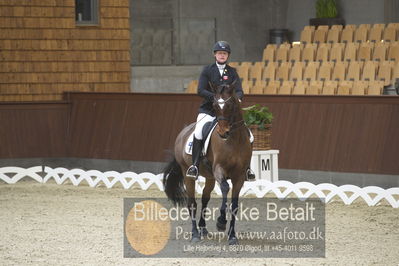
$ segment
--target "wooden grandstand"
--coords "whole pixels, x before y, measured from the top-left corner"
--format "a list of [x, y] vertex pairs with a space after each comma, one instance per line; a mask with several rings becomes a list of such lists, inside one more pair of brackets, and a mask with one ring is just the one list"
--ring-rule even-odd
[[[242, 80], [242, 85], [245, 93], [254, 94], [286, 94], [331, 95], [381, 95], [384, 91], [384, 87], [392, 85], [399, 76], [399, 41], [398, 37], [399, 23], [392, 23], [388, 24], [374, 24], [348, 25], [344, 27], [340, 25], [313, 27], [315, 26], [305, 26], [301, 33], [300, 42], [286, 43], [280, 45], [268, 44], [263, 51], [262, 61], [256, 62], [231, 62], [230, 65], [236, 68], [239, 75]], [[196, 92], [193, 88], [186, 92]]]

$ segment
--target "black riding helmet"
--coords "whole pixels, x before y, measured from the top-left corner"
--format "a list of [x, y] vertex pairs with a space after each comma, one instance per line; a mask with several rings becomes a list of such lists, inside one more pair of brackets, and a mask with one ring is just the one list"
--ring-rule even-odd
[[230, 46], [226, 41], [218, 41], [214, 46], [213, 50], [214, 54], [216, 51], [225, 51], [229, 53], [230, 55], [231, 51]]

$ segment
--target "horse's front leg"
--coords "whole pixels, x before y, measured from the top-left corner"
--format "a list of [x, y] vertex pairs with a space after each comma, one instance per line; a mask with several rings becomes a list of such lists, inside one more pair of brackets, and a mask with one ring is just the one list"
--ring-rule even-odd
[[229, 184], [228, 184], [226, 179], [223, 179], [221, 183], [220, 181], [220, 186], [222, 193], [222, 203], [220, 209], [220, 215], [217, 220], [217, 227], [218, 231], [223, 232], [226, 230], [227, 219], [226, 219], [227, 199], [227, 195], [229, 191]]
[[231, 217], [230, 226], [228, 232], [229, 245], [234, 245], [238, 244], [238, 241], [236, 236], [235, 227], [236, 218], [238, 213], [238, 208], [239, 194], [244, 182], [244, 178], [239, 178], [235, 179], [231, 179], [233, 180], [232, 199], [232, 203], [231, 205], [232, 213]]
[[208, 230], [206, 229], [206, 225], [205, 218], [206, 212], [205, 212], [210, 199], [210, 196], [213, 189], [214, 189], [215, 181], [214, 179], [207, 178], [205, 184], [205, 186], [203, 190], [202, 199], [201, 214], [199, 222], [199, 228], [201, 237], [207, 236], [208, 234]]
[[226, 229], [227, 220], [226, 219], [227, 199], [227, 195], [229, 191], [229, 184], [228, 184], [224, 174], [224, 170], [222, 168], [219, 164], [216, 164], [213, 169], [213, 174], [215, 179], [219, 184], [222, 194], [222, 203], [220, 209], [220, 215], [217, 220], [216, 225], [218, 231], [223, 233]]

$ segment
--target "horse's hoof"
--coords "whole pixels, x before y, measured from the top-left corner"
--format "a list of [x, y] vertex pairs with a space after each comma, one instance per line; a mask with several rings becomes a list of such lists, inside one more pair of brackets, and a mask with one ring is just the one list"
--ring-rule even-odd
[[194, 244], [199, 242], [202, 240], [197, 236], [193, 236], [191, 240], [191, 243]]
[[226, 226], [227, 222], [226, 220], [220, 217], [218, 217], [216, 225], [218, 231], [220, 232], [224, 232], [226, 230]]
[[208, 234], [208, 229], [207, 231], [206, 227], [200, 227], [200, 233], [201, 237], [206, 237]]
[[229, 239], [228, 244], [231, 245], [238, 245], [238, 241], [236, 237], [233, 237]]
[[226, 229], [226, 223], [221, 223], [218, 221], [217, 220], [216, 226], [218, 231], [220, 232], [224, 232]]

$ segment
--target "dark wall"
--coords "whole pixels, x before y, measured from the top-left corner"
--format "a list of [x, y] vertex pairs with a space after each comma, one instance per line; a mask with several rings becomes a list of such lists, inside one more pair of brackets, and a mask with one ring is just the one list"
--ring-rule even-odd
[[160, 94], [101, 94], [70, 94], [73, 107], [71, 121], [71, 142], [70, 157], [100, 158], [147, 161], [166, 161], [166, 150], [171, 148], [175, 138], [182, 127], [194, 119], [199, 101], [196, 97], [186, 97], [178, 95]]
[[[285, 27], [288, 4], [288, 0], [253, 0], [249, 1], [235, 0], [204, 0], [200, 1], [192, 0], [130, 0], [130, 7], [133, 51], [135, 46], [139, 46], [142, 51], [149, 45], [155, 49], [163, 43], [161, 42], [146, 44], [135, 41], [146, 32], [134, 32], [139, 27], [144, 27], [151, 31], [163, 29], [168, 22], [167, 18], [173, 19], [173, 42], [171, 43], [173, 52], [172, 64], [202, 64], [213, 61], [211, 50], [215, 40], [224, 40], [230, 42], [233, 49], [231, 61], [261, 61], [262, 52], [269, 40], [269, 29]], [[151, 59], [151, 55], [142, 62], [132, 53], [132, 63], [142, 65], [157, 65], [156, 61], [159, 55]], [[185, 47], [186, 42], [191, 44], [192, 50]], [[210, 34], [213, 40], [203, 40]], [[215, 21], [214, 25], [208, 25], [211, 21]], [[149, 23], [149, 19], [155, 22], [153, 24]], [[189, 27], [189, 34], [185, 33]], [[164, 49], [169, 51], [166, 45]], [[201, 44], [196, 47], [196, 43]], [[162, 64], [167, 64], [167, 60]]]
[[[147, 94], [71, 93], [66, 96], [66, 103], [50, 104], [0, 104], [0, 141], [1, 147], [0, 158], [53, 157], [70, 157], [150, 161], [165, 161], [179, 131], [195, 119], [200, 100], [199, 96], [184, 94]], [[244, 105], [259, 103], [269, 106], [275, 117], [273, 124], [272, 147], [280, 150], [279, 159], [279, 168], [293, 169], [386, 174], [399, 175], [399, 98], [390, 96], [352, 96], [252, 96], [245, 96]]]
[[52, 103], [0, 103], [0, 158], [19, 158], [42, 157], [64, 157], [67, 153], [67, 135], [69, 123], [69, 115], [70, 105], [67, 103], [54, 102]]

